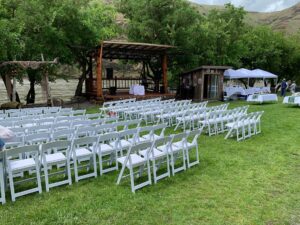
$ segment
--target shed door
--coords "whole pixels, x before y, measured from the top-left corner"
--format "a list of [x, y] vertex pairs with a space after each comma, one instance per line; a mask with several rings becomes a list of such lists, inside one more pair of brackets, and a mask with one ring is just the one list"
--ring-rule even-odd
[[218, 99], [219, 97], [219, 82], [220, 76], [218, 75], [210, 74], [206, 74], [204, 77], [204, 87], [203, 98], [206, 99]]

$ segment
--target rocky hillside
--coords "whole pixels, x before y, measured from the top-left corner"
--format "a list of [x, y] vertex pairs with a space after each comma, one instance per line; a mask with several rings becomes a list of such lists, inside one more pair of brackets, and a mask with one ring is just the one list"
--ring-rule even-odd
[[[269, 13], [251, 12], [248, 13], [246, 18], [247, 18], [248, 23], [252, 25], [267, 25], [271, 26], [274, 30], [281, 31], [288, 34], [292, 34], [297, 32], [300, 31], [300, 2], [292, 7], [289, 8], [281, 11]], [[216, 6], [200, 5], [193, 3], [192, 3], [197, 9], [200, 13], [205, 14], [207, 14], [208, 11], [212, 9], [221, 9], [225, 8], [221, 6]]]

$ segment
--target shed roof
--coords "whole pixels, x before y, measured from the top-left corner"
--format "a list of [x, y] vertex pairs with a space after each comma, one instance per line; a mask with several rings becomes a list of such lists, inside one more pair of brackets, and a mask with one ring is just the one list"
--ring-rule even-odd
[[206, 66], [201, 66], [193, 69], [189, 71], [184, 72], [184, 73], [181, 74], [183, 75], [188, 74], [202, 70], [211, 69], [215, 70], [216, 69], [220, 70], [224, 70], [224, 71], [228, 69], [229, 69], [233, 68], [229, 66], [212, 66], [204, 65]]

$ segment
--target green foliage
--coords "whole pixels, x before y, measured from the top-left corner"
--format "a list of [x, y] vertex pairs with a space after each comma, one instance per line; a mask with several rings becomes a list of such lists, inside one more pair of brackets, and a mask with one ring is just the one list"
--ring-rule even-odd
[[[170, 0], [166, 1], [154, 0], [144, 0], [140, 1], [128, 0], [119, 0], [119, 9], [128, 19], [128, 28], [127, 32], [130, 40], [154, 43], [169, 44], [177, 46], [179, 50], [186, 54], [172, 57], [170, 68], [172, 75], [177, 74], [185, 70], [202, 65], [228, 65], [236, 68], [245, 67], [250, 69], [259, 68], [271, 71], [278, 74], [282, 77], [291, 78], [295, 79], [299, 74], [300, 67], [299, 58], [300, 51], [299, 48], [299, 35], [291, 38], [274, 31], [267, 27], [252, 27], [245, 24], [245, 19], [246, 13], [243, 8], [236, 8], [230, 4], [226, 4], [224, 10], [212, 10], [205, 16], [200, 16], [193, 7], [183, 0]], [[177, 79], [176, 76], [172, 79]]]

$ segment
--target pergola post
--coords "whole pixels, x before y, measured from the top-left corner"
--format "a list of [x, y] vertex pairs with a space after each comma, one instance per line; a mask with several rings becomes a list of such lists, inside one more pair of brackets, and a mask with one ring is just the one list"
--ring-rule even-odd
[[162, 57], [162, 67], [163, 83], [165, 93], [168, 93], [168, 87], [167, 72], [167, 54], [164, 54]]
[[102, 81], [102, 60], [103, 48], [103, 44], [102, 42], [100, 49], [98, 50], [97, 61], [97, 71], [96, 86], [97, 90], [96, 88], [96, 95], [97, 99], [101, 99], [103, 98]]
[[16, 78], [14, 75], [13, 79], [13, 83], [12, 96], [12, 101], [15, 102], [16, 100]]

